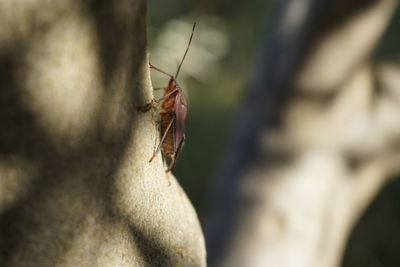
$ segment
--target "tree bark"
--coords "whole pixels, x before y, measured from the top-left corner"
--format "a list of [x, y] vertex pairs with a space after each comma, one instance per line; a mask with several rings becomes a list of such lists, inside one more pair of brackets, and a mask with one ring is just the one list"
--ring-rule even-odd
[[233, 136], [218, 176], [220, 182], [215, 203], [206, 231], [210, 266], [334, 267], [339, 265], [345, 243], [353, 225], [363, 211], [390, 176], [398, 172], [400, 167], [400, 129], [398, 121], [400, 114], [400, 89], [393, 78], [400, 73], [398, 67], [391, 63], [377, 68], [371, 61], [371, 55], [397, 5], [396, 0], [345, 1], [283, 0], [278, 2], [272, 26], [273, 30], [262, 48], [263, 52], [257, 64], [246, 101], [238, 114]]
[[91, 1], [21, 1], [1, 0], [0, 5], [0, 139], [0, 266], [205, 266], [205, 253], [203, 236], [195, 211], [173, 176], [165, 173], [161, 158], [148, 162], [159, 139], [156, 111], [138, 112], [137, 107], [150, 102], [153, 97], [146, 54], [146, 0]]

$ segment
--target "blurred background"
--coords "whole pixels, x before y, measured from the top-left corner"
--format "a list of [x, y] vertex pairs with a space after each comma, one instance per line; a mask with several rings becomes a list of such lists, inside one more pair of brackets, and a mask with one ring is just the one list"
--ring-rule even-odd
[[[177, 164], [173, 172], [177, 177], [194, 205], [203, 223], [206, 218], [215, 185], [214, 177], [228, 139], [232, 123], [235, 119], [235, 111], [241, 103], [258, 55], [261, 41], [268, 37], [274, 1], [264, 0], [238, 1], [214, 0], [191, 1], [175, 0], [163, 1], [149, 0], [148, 5], [148, 44], [152, 64], [170, 73], [174, 73], [187, 45], [193, 23], [198, 22], [191, 48], [183, 65], [178, 81], [184, 90], [189, 102], [186, 136], [186, 142]], [[393, 179], [378, 196], [356, 226], [349, 240], [342, 265], [344, 267], [365, 267], [400, 266], [400, 193], [400, 179]], [[400, 13], [398, 9], [374, 55], [374, 60], [378, 61], [400, 56]], [[163, 75], [152, 71], [153, 87], [162, 87], [169, 79]]]

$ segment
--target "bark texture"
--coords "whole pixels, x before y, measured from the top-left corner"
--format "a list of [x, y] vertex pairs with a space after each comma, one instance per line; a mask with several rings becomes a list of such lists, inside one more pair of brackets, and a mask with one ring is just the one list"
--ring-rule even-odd
[[153, 99], [146, 54], [146, 0], [84, 1], [61, 0], [57, 1], [24, 1], [0, 0], [0, 262], [1, 266], [205, 266], [204, 241], [196, 213], [174, 177], [166, 174], [160, 156], [150, 164], [148, 161], [159, 138], [155, 111], [138, 112], [137, 108]]
[[248, 267], [268, 266], [281, 267], [333, 267], [339, 265], [346, 240], [356, 220], [390, 176], [400, 171], [400, 91], [398, 78], [400, 74], [397, 62], [376, 65], [371, 63], [371, 55], [397, 6], [396, 0], [345, 1], [283, 0], [278, 2], [271, 32], [262, 48], [263, 52], [256, 67], [249, 94], [243, 107], [238, 114], [234, 133], [219, 175], [220, 183], [215, 209], [208, 224], [206, 235], [211, 266]]

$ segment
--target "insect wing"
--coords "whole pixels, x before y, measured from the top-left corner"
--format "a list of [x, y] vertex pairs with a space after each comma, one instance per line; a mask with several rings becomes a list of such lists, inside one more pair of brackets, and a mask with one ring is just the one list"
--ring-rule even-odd
[[181, 141], [178, 145], [175, 155], [175, 159], [176, 161], [182, 148], [185, 142], [185, 135], [183, 135], [183, 137]]
[[187, 112], [187, 102], [185, 97], [182, 93], [178, 93], [176, 97], [175, 105], [175, 113], [176, 119], [174, 131], [174, 143], [175, 153], [178, 153], [182, 146], [183, 141], [185, 137], [184, 135], [185, 131], [185, 123]]

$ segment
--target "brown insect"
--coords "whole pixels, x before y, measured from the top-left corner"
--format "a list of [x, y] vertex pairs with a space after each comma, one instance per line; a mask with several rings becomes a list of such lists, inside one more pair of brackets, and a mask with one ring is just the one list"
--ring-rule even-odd
[[180, 87], [177, 82], [177, 80], [180, 70], [191, 44], [196, 24], [194, 23], [188, 44], [182, 59], [179, 64], [175, 75], [174, 76], [156, 67], [149, 63], [150, 68], [160, 72], [170, 77], [167, 87], [161, 88], [165, 91], [163, 97], [157, 100], [153, 100], [153, 102], [160, 103], [161, 101], [160, 122], [160, 128], [162, 135], [160, 142], [158, 145], [149, 161], [150, 162], [156, 157], [157, 153], [161, 150], [164, 157], [169, 162], [168, 165], [167, 172], [171, 170], [174, 166], [177, 158], [183, 146], [185, 139], [185, 123], [187, 112], [187, 101]]

